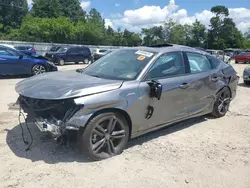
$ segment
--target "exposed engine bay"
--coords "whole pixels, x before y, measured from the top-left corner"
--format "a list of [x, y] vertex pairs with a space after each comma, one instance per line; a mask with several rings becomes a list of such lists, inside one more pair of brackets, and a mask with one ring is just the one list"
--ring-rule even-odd
[[57, 138], [64, 134], [67, 129], [76, 129], [77, 131], [77, 127], [67, 125], [67, 121], [83, 106], [78, 106], [74, 103], [73, 99], [55, 100], [35, 99], [27, 97], [22, 96], [20, 95], [18, 99], [18, 102], [20, 106], [20, 110], [21, 108], [25, 114], [27, 114], [26, 118], [26, 122], [29, 123], [35, 123], [40, 130], [40, 131], [44, 132], [48, 132], [52, 134], [54, 138]]

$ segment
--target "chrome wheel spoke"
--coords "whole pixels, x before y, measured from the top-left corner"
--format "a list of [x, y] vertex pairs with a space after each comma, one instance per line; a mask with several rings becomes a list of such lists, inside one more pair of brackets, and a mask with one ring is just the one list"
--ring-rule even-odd
[[93, 145], [92, 150], [93, 148], [94, 153], [98, 153], [99, 152], [102, 147], [103, 149], [103, 147], [105, 144], [106, 139], [104, 138], [100, 140], [94, 144]]
[[224, 107], [222, 102], [218, 107], [219, 112], [222, 112], [223, 107]]
[[93, 132], [98, 135], [102, 137], [105, 136], [105, 130], [102, 128], [100, 128], [96, 127]]
[[112, 140], [108, 140], [107, 143], [108, 148], [108, 152], [111, 156], [115, 151], [115, 148], [113, 143]]
[[111, 138], [115, 139], [119, 139], [125, 137], [125, 130], [120, 130], [122, 131], [113, 131], [111, 135]]
[[113, 133], [112, 132], [114, 129], [117, 122], [116, 118], [114, 117], [116, 116], [112, 117], [109, 121], [108, 127], [107, 128], [109, 133]]

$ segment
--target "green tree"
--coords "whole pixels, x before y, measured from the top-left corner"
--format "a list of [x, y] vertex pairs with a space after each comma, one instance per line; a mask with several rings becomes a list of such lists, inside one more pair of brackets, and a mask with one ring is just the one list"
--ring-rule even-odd
[[62, 8], [59, 0], [33, 0], [33, 5], [31, 11], [31, 15], [35, 17], [46, 18], [56, 18], [61, 16], [62, 14]]
[[208, 42], [209, 48], [220, 49], [228, 48], [229, 47], [240, 48], [244, 46], [244, 39], [242, 33], [237, 29], [235, 24], [232, 19], [228, 17], [229, 13], [228, 8], [227, 8], [223, 6], [216, 6], [211, 8], [211, 11], [216, 15], [210, 19], [211, 26], [210, 24], [211, 28], [209, 31], [208, 36]]
[[59, 3], [61, 7], [61, 14], [59, 15], [64, 16], [70, 18], [71, 20], [75, 22], [81, 20], [81, 21], [85, 21], [86, 12], [82, 9], [80, 5], [80, 1], [78, 0], [59, 0]]
[[202, 24], [202, 23], [197, 20], [193, 23], [191, 30], [191, 37], [190, 42], [189, 40], [191, 46], [198, 47], [204, 47], [204, 43], [206, 39], [206, 29], [205, 25]]
[[2, 26], [1, 30], [5, 33], [8, 29], [9, 31], [8, 27], [14, 28], [18, 28], [21, 24], [22, 20], [23, 17], [27, 14], [28, 10], [27, 0], [0, 0], [0, 24], [2, 24]]
[[186, 37], [185, 33], [184, 26], [180, 24], [178, 24], [171, 19], [169, 21], [165, 23], [165, 34], [166, 40], [168, 43], [181, 44], [186, 44]]
[[163, 28], [162, 26], [155, 26], [151, 28], [143, 28], [142, 31], [142, 35], [144, 36], [143, 41], [144, 45], [150, 45], [164, 43], [164, 39]]

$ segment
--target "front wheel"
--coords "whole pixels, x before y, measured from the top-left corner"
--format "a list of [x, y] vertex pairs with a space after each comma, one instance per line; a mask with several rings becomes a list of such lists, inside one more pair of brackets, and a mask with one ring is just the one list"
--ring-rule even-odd
[[100, 114], [95, 117], [87, 124], [85, 129], [79, 129], [78, 140], [79, 149], [85, 154], [94, 160], [100, 160], [112, 157], [112, 156], [120, 154], [124, 149], [128, 140], [129, 136], [129, 129], [128, 124], [125, 118], [117, 113], [109, 112]]
[[58, 62], [60, 66], [63, 66], [65, 63], [64, 59], [60, 59], [62, 58], [58, 59]]
[[225, 116], [228, 111], [230, 103], [231, 98], [229, 97], [231, 96], [229, 88], [226, 87], [222, 89], [217, 95], [216, 100], [214, 104], [212, 115], [217, 118], [219, 118]]
[[32, 74], [33, 75], [38, 75], [46, 72], [46, 69], [44, 65], [37, 64], [32, 67], [32, 72], [31, 70]]

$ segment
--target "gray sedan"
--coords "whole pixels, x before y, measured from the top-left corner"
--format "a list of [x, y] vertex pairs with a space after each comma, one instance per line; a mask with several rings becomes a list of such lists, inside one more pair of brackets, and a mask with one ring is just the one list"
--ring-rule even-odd
[[245, 84], [250, 85], [250, 67], [248, 67], [244, 69], [243, 75], [243, 79]]
[[232, 66], [203, 51], [184, 46], [173, 45], [126, 48], [112, 52], [90, 65], [85, 69], [65, 72], [49, 73], [26, 79], [17, 84], [15, 89], [19, 95], [20, 108], [27, 114], [26, 121], [35, 123], [41, 131], [50, 132], [57, 139], [67, 135], [69, 130], [76, 130], [78, 134], [78, 142], [80, 150], [95, 160], [105, 159], [121, 153], [130, 139], [163, 127], [194, 117], [210, 114], [218, 118], [225, 116], [229, 108], [230, 101], [235, 98], [238, 77]]

